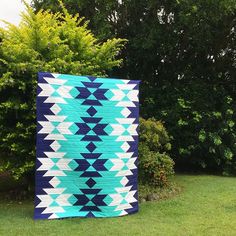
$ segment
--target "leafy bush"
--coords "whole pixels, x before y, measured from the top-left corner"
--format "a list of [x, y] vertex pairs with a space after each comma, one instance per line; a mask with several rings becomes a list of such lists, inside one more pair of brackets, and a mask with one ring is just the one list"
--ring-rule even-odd
[[146, 120], [142, 118], [140, 118], [140, 128], [139, 133], [140, 137], [139, 138], [141, 143], [145, 143], [148, 147], [150, 150], [154, 151], [163, 152], [171, 150], [171, 147], [170, 138], [162, 122], [158, 121], [157, 122], [154, 118], [150, 118]]
[[174, 173], [173, 167], [174, 163], [168, 154], [171, 148], [170, 139], [171, 139], [168, 134], [162, 123], [152, 118], [145, 120], [141, 118], [140, 121], [140, 128], [139, 135], [140, 139], [139, 148], [139, 176], [141, 182], [160, 187], [167, 186], [169, 177]]
[[34, 165], [35, 155], [36, 111], [35, 105], [36, 95], [36, 79], [38, 71], [45, 71], [63, 73], [71, 73], [79, 75], [83, 75], [106, 76], [106, 72], [115, 66], [119, 66], [123, 60], [115, 58], [124, 46], [125, 40], [119, 39], [112, 39], [102, 43], [98, 42], [94, 36], [87, 28], [88, 23], [82, 18], [70, 15], [61, 3], [63, 14], [59, 13], [53, 14], [48, 11], [40, 11], [36, 14], [28, 5], [26, 13], [22, 14], [22, 20], [19, 26], [15, 26], [9, 23], [7, 29], [0, 29], [0, 104], [0, 171], [10, 171], [14, 177], [19, 178], [27, 172], [32, 170]]
[[[158, 120], [164, 120], [167, 130], [173, 137], [171, 155], [175, 160], [177, 166], [192, 171], [198, 169], [236, 175], [236, 152], [235, 147], [236, 127], [234, 123], [236, 119], [236, 86], [235, 77], [236, 55], [235, 51], [236, 35], [235, 25], [236, 13], [236, 5], [234, 0], [201, 0], [169, 1], [163, 0], [157, 1], [143, 0], [133, 1], [127, 0], [117, 1], [103, 0], [89, 1], [70, 0], [65, 3], [72, 12], [78, 12], [90, 20], [91, 29], [100, 37], [104, 39], [111, 35], [123, 37], [123, 34], [129, 41], [124, 54], [124, 67], [117, 72], [122, 76], [142, 80], [141, 102], [142, 106], [141, 113], [142, 117], [146, 118], [154, 116]], [[58, 5], [56, 1], [42, 0], [33, 0], [36, 10], [49, 8], [58, 11]], [[231, 104], [227, 103], [227, 97], [232, 99]]]
[[[168, 91], [162, 91], [162, 94], [169, 93], [168, 99], [158, 94], [156, 98], [159, 102], [159, 106], [155, 112], [155, 116], [159, 119], [165, 120], [169, 132], [173, 137], [171, 154], [175, 162], [178, 169], [186, 171], [204, 170], [208, 172], [219, 173], [226, 175], [236, 175], [236, 126], [235, 122], [236, 118], [236, 99], [228, 94], [228, 92], [221, 86], [201, 85], [201, 93], [199, 90], [200, 82], [196, 81], [189, 85], [187, 90], [184, 86], [178, 90]], [[149, 106], [149, 110], [152, 110]]]

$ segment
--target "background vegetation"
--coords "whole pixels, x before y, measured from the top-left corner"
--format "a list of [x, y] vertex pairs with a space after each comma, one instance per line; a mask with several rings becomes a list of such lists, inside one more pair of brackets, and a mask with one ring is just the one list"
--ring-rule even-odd
[[22, 20], [19, 26], [10, 25], [5, 29], [1, 29], [0, 34], [1, 41], [0, 48], [0, 155], [0, 172], [10, 172], [13, 177], [18, 178], [28, 175], [32, 181], [34, 179], [29, 176], [33, 175], [35, 160], [35, 154], [36, 112], [36, 93], [37, 75], [38, 71], [45, 71], [86, 75], [94, 75], [105, 76], [107, 71], [121, 64], [122, 60], [116, 57], [126, 41], [118, 38], [110, 39], [102, 43], [87, 29], [87, 22], [77, 16], [71, 16], [61, 4], [62, 13], [53, 14], [47, 11], [39, 11], [36, 15], [29, 6], [27, 12], [22, 15]]
[[141, 182], [161, 187], [167, 186], [175, 164], [175, 169], [183, 171], [202, 171], [227, 175], [236, 175], [236, 52], [235, 48], [236, 36], [236, 2], [232, 0], [120, 0], [64, 1], [65, 7], [56, 1], [48, 0], [32, 0], [32, 8], [28, 7], [28, 12], [22, 15], [22, 23], [18, 26], [8, 25], [7, 29], [0, 29], [0, 172], [7, 172], [16, 178], [32, 175], [35, 157], [35, 132], [36, 128], [35, 113], [36, 79], [38, 71], [44, 71], [90, 75], [110, 76], [127, 79], [141, 79], [141, 103], [140, 144], [139, 148], [140, 158], [139, 166]]
[[[164, 120], [167, 130], [173, 138], [171, 154], [175, 161], [177, 169], [186, 170], [198, 170], [217, 173], [230, 174], [236, 174], [236, 129], [235, 120], [236, 104], [236, 53], [235, 49], [236, 37], [236, 1], [232, 0], [128, 0], [117, 1], [104, 0], [80, 1], [72, 0], [64, 2], [70, 13], [78, 13], [90, 21], [89, 26], [98, 38], [105, 40], [110, 37], [119, 37], [128, 39], [127, 48], [121, 52], [125, 62], [122, 68], [112, 70], [110, 75], [131, 79], [142, 79], [141, 100], [141, 115], [145, 118], [154, 117], [158, 120]], [[55, 12], [61, 10], [55, 1], [45, 0], [34, 0], [33, 5], [37, 11], [41, 9], [50, 9]]]
[[156, 120], [152, 118], [145, 120], [142, 118], [140, 119], [139, 134], [139, 178], [141, 183], [146, 184], [152, 185], [158, 187], [163, 187], [169, 185], [169, 179], [174, 173], [173, 166], [174, 168], [174, 163], [169, 154], [171, 147], [170, 138], [166, 130], [161, 122]]

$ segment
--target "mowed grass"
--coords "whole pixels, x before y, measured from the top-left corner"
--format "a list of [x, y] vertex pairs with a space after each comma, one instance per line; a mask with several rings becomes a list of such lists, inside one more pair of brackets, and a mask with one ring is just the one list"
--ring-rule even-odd
[[159, 235], [181, 235], [185, 236], [192, 235], [228, 235], [232, 236], [236, 235], [236, 178], [213, 176], [205, 176], [201, 175], [197, 176], [179, 175], [174, 178], [174, 181], [183, 187], [183, 192], [171, 199], [165, 200], [158, 202], [147, 202], [140, 204], [140, 210], [138, 214], [122, 217], [101, 219], [87, 218], [89, 219], [76, 218], [60, 220], [39, 220], [35, 221], [32, 219], [33, 213], [33, 202], [28, 201], [21, 204], [0, 202], [0, 235], [20, 235], [24, 236], [31, 235], [43, 235], [50, 236], [55, 235], [59, 236], [76, 235], [106, 236], [127, 235], [133, 236], [142, 235], [154, 236]]

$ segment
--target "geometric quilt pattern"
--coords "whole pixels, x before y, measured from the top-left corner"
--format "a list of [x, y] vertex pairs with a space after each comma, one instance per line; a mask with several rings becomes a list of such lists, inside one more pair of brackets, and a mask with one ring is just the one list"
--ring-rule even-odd
[[137, 167], [138, 149], [139, 99], [139, 80], [124, 80], [86, 76], [79, 76], [41, 72], [38, 75], [37, 98], [37, 131], [35, 189], [35, 204], [34, 219], [53, 219], [71, 217], [110, 217], [127, 215], [138, 211]]

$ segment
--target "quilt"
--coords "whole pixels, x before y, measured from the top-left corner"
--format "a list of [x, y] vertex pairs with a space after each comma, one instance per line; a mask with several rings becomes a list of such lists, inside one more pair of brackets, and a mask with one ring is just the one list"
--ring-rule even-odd
[[52, 219], [72, 217], [111, 217], [127, 215], [138, 211], [137, 167], [138, 155], [139, 95], [139, 80], [125, 80], [87, 76], [79, 76], [63, 74], [55, 74], [41, 71], [38, 75], [37, 94], [37, 128], [35, 190], [35, 204], [34, 219]]

